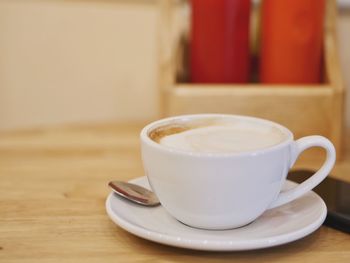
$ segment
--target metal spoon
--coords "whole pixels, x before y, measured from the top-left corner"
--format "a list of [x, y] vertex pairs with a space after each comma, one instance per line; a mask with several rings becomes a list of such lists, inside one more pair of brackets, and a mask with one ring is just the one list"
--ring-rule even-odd
[[160, 204], [160, 203], [156, 195], [151, 191], [141, 186], [135, 184], [118, 181], [112, 181], [107, 184], [111, 187], [114, 192], [115, 193], [133, 202], [146, 206], [156, 206]]

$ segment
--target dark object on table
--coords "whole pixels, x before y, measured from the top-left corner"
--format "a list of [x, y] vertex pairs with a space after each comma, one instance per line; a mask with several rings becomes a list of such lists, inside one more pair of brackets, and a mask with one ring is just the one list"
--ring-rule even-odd
[[[323, 224], [347, 233], [350, 233], [350, 183], [333, 178], [329, 176], [319, 185], [313, 189], [325, 202], [327, 206], [327, 218]], [[316, 172], [309, 170], [295, 170], [288, 173], [288, 179], [295, 182], [300, 183], [304, 181]]]

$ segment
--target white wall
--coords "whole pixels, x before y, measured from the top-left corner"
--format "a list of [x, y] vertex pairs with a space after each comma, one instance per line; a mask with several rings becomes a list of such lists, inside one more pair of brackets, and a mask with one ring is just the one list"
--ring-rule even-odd
[[158, 17], [155, 5], [157, 1], [85, 0], [6, 0], [0, 0], [0, 129], [15, 128], [66, 123], [114, 120], [123, 121], [141, 120], [155, 118], [158, 113], [157, 68], [157, 35], [156, 26]]

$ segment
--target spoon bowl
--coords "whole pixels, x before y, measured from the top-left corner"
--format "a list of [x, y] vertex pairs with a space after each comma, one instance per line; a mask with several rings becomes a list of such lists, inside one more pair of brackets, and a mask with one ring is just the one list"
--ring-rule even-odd
[[119, 181], [112, 181], [108, 184], [116, 194], [133, 202], [141, 205], [148, 206], [156, 206], [160, 204], [160, 203], [156, 195], [151, 191], [141, 186], [135, 184]]

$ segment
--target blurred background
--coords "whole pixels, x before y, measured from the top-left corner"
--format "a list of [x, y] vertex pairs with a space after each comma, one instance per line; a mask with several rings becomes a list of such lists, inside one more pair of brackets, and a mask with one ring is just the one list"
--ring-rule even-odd
[[[162, 78], [160, 68], [161, 59], [159, 54], [167, 54], [167, 47], [162, 42], [162, 34], [167, 33], [164, 28], [167, 24], [182, 24], [186, 27], [189, 11], [185, 9], [173, 16], [168, 16], [164, 9], [164, 0], [159, 1], [155, 0], [0, 0], [0, 130], [9, 130], [57, 125], [113, 122], [146, 122], [161, 117], [162, 98], [160, 82]], [[337, 21], [337, 32], [340, 63], [346, 88], [350, 87], [350, 33], [350, 0], [337, 1], [338, 14]], [[350, 127], [350, 107], [346, 108], [345, 126]], [[350, 105], [349, 93], [345, 99], [346, 105]], [[185, 2], [172, 0], [175, 4]], [[258, 1], [253, 1], [256, 7]]]

